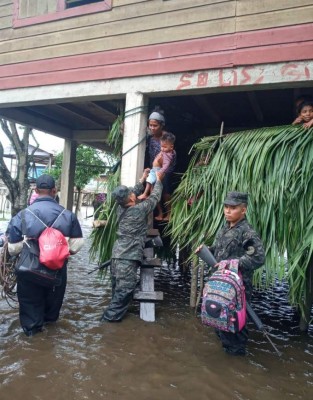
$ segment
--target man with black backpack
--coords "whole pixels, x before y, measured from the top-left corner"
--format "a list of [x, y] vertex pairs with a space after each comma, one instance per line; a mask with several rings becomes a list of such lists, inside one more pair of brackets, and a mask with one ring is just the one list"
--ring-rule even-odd
[[[68, 244], [68, 248], [65, 254], [74, 254], [79, 251], [83, 244], [82, 231], [79, 223], [75, 214], [59, 205], [55, 199], [57, 192], [54, 179], [50, 175], [43, 174], [36, 180], [36, 191], [38, 198], [26, 209], [21, 211], [10, 221], [7, 232], [8, 238], [8, 248], [11, 255], [18, 255], [20, 252], [25, 253], [32, 248], [31, 244], [37, 245], [41, 235], [48, 227], [52, 227], [61, 233], [58, 240], [64, 236]], [[67, 257], [61, 265], [57, 266], [57, 271], [53, 271], [58, 277], [57, 283], [53, 287], [46, 283], [44, 278], [33, 280], [31, 275], [27, 269], [30, 266], [25, 265], [22, 273], [17, 272], [17, 293], [19, 305], [19, 312], [20, 322], [24, 332], [27, 336], [31, 336], [38, 332], [41, 332], [44, 325], [48, 323], [54, 322], [58, 319], [65, 292], [67, 280]], [[47, 274], [50, 267], [42, 266], [42, 259], [40, 262], [41, 268], [47, 268]], [[54, 244], [50, 242], [50, 247]]]
[[[248, 193], [237, 192], [233, 191], [228, 193], [224, 201], [224, 215], [227, 223], [218, 231], [213, 245], [210, 250], [219, 264], [223, 260], [238, 260], [238, 269], [241, 274], [245, 288], [246, 301], [249, 302], [252, 292], [252, 282], [253, 272], [264, 264], [265, 258], [264, 248], [261, 239], [253, 228], [247, 221], [246, 216], [248, 197]], [[217, 334], [226, 353], [234, 355], [246, 355], [246, 346], [248, 339], [248, 331], [246, 326], [237, 333], [228, 332], [221, 330], [217, 330]], [[195, 251], [198, 253], [202, 246]], [[217, 263], [216, 267], [220, 266]]]

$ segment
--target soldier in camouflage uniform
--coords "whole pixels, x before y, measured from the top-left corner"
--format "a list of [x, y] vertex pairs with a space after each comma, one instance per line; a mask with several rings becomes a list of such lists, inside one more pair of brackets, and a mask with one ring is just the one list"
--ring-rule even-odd
[[137, 269], [143, 257], [143, 251], [148, 228], [148, 216], [154, 209], [160, 200], [163, 186], [161, 180], [163, 174], [157, 173], [157, 181], [152, 192], [148, 199], [138, 203], [137, 196], [143, 192], [144, 188], [143, 183], [146, 179], [150, 170], [146, 168], [138, 184], [133, 188], [129, 188], [125, 186], [119, 186], [113, 191], [112, 196], [118, 204], [117, 214], [118, 218], [117, 240], [115, 241], [112, 252], [111, 266], [112, 288], [112, 299], [107, 309], [105, 310], [101, 319], [104, 322], [120, 322], [126, 313], [137, 283]]
[[[249, 302], [252, 294], [252, 282], [253, 272], [264, 264], [265, 258], [265, 254], [263, 245], [258, 235], [252, 227], [247, 221], [246, 216], [248, 197], [247, 193], [235, 192], [229, 192], [224, 202], [224, 214], [227, 222], [218, 232], [213, 245], [210, 249], [217, 261], [235, 259], [239, 259], [239, 271], [241, 272], [245, 287], [247, 301]], [[217, 333], [226, 352], [235, 355], [244, 355], [246, 346], [248, 339], [248, 331], [246, 326], [241, 332], [234, 334], [229, 332], [219, 331]]]

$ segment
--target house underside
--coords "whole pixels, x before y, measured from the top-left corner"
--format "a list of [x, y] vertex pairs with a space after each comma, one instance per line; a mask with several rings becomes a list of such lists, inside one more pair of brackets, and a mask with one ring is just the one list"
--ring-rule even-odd
[[[177, 136], [178, 172], [184, 172], [188, 164], [190, 147], [203, 136], [218, 134], [222, 127], [223, 133], [260, 127], [291, 124], [295, 116], [295, 99], [302, 94], [313, 95], [313, 61], [300, 61], [196, 71], [172, 74], [165, 74], [98, 81], [52, 85], [48, 87], [31, 87], [1, 91], [0, 116], [5, 118], [66, 139], [63, 178], [62, 204], [71, 207], [75, 151], [77, 144], [83, 144], [107, 151], [111, 150], [107, 142], [108, 133], [117, 116], [126, 112], [124, 128], [123, 152], [127, 151], [145, 135], [146, 131], [147, 116], [157, 104], [165, 111], [167, 130], [171, 131]], [[122, 183], [133, 185], [144, 165], [144, 143], [123, 157], [122, 168]]]

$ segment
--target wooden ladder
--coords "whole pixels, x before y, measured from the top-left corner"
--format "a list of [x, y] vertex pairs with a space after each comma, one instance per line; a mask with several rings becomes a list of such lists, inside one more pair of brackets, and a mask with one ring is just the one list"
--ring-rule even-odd
[[[163, 292], [159, 291], [155, 291], [154, 272], [154, 267], [161, 267], [161, 260], [154, 257], [154, 249], [152, 243], [150, 248], [150, 246], [144, 249], [144, 259], [141, 265], [140, 270], [140, 290], [135, 290], [133, 298], [140, 301], [140, 318], [145, 321], [151, 322], [155, 322], [155, 302], [163, 300]], [[148, 243], [156, 237], [159, 236], [159, 231], [156, 229], [149, 229], [147, 236], [147, 241]]]

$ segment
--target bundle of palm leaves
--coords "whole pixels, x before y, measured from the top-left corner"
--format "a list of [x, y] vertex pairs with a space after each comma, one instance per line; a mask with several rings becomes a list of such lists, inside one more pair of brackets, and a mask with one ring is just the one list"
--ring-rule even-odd
[[[98, 264], [100, 265], [111, 258], [111, 254], [114, 242], [116, 238], [116, 205], [111, 195], [112, 191], [120, 182], [120, 167], [113, 172], [108, 172], [107, 191], [107, 196], [105, 201], [99, 211], [98, 219], [100, 220], [107, 221], [105, 225], [98, 227], [92, 231], [91, 236], [90, 258], [93, 260], [98, 259]], [[113, 147], [113, 156], [117, 157], [120, 156], [122, 147], [122, 128], [124, 117], [121, 115], [116, 119], [111, 128], [108, 138], [108, 143]], [[101, 278], [105, 274], [106, 270], [100, 269], [99, 273]]]
[[190, 248], [190, 255], [200, 243], [211, 244], [223, 221], [223, 201], [228, 191], [235, 190], [249, 192], [248, 220], [260, 234], [265, 246], [267, 258], [263, 271], [258, 270], [254, 278], [255, 283], [259, 285], [270, 285], [277, 279], [287, 279], [290, 289], [290, 303], [302, 307], [305, 293], [306, 272], [313, 252], [313, 130], [290, 126], [280, 126], [233, 133], [227, 135], [206, 137], [193, 146], [193, 157], [173, 197], [171, 221], [169, 227], [173, 245]]

